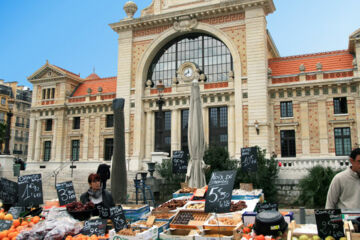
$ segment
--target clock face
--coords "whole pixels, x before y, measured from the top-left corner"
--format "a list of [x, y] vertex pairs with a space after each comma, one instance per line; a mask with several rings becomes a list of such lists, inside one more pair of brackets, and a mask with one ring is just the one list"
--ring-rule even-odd
[[193, 75], [193, 71], [192, 67], [186, 67], [184, 70], [184, 76], [187, 77], [191, 77]]

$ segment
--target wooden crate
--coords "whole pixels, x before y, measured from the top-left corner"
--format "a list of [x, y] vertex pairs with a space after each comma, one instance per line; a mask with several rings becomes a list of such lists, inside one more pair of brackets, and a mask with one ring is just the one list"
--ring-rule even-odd
[[[186, 210], [180, 210], [171, 222], [170, 224], [170, 228], [183, 229], [197, 229], [200, 225], [202, 226], [210, 216], [211, 214], [203, 212], [198, 211]], [[190, 214], [193, 215], [194, 219], [193, 221], [191, 220], [186, 224], [179, 224], [177, 220], [186, 214]], [[198, 224], [191, 224], [195, 222], [196, 221], [198, 221]], [[202, 224], [199, 223], [203, 222], [202, 223]]]
[[347, 239], [348, 240], [360, 240], [360, 233], [356, 233], [353, 225], [351, 221], [344, 221], [344, 227], [345, 235]]
[[288, 230], [286, 239], [289, 240], [291, 240], [293, 236], [294, 237], [298, 237], [302, 235], [307, 235], [308, 237], [312, 237], [316, 235], [318, 234], [316, 233], [317, 234], [313, 233], [304, 233], [306, 232], [302, 233], [295, 233], [294, 230], [301, 227], [303, 225], [298, 224], [297, 225], [295, 220], [293, 220], [288, 226]]

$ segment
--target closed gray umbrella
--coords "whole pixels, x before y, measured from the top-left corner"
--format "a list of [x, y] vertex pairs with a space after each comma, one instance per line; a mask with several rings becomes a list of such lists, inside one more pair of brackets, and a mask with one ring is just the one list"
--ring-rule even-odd
[[204, 174], [205, 164], [203, 158], [204, 153], [205, 149], [205, 144], [203, 124], [202, 111], [200, 95], [199, 83], [195, 79], [192, 83], [190, 102], [190, 106], [188, 124], [188, 145], [189, 149], [190, 159], [187, 170], [186, 181], [189, 187], [196, 188], [200, 188], [206, 185], [205, 172]]

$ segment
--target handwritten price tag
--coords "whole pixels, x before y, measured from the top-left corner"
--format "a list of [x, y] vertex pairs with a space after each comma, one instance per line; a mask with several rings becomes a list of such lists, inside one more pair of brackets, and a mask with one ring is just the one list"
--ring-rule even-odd
[[67, 181], [69, 182], [65, 182], [56, 184], [56, 188], [59, 200], [59, 202], [61, 206], [76, 201], [76, 196], [72, 181]]
[[257, 171], [257, 149], [256, 147], [252, 147], [250, 148], [242, 148], [241, 151], [241, 169], [246, 172], [253, 172]]
[[328, 236], [331, 236], [337, 239], [344, 237], [344, 232], [343, 227], [344, 225], [342, 219], [341, 210], [339, 209], [327, 209], [325, 210], [314, 210], [316, 221], [317, 228], [319, 237], [323, 239], [324, 239]]
[[30, 175], [20, 176], [18, 178], [18, 195], [19, 205], [22, 206], [36, 206], [42, 204], [43, 204], [43, 200], [42, 183], [41, 174], [32, 174], [34, 175]]

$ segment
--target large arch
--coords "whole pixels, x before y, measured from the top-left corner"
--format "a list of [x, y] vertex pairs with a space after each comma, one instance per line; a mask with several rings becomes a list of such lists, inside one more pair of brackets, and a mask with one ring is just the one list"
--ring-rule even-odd
[[[142, 129], [144, 129], [144, 108], [142, 99], [144, 94], [144, 83], [147, 77], [148, 70], [153, 59], [161, 48], [171, 40], [185, 33], [177, 31], [172, 27], [161, 34], [153, 41], [151, 42], [149, 46], [145, 51], [139, 62], [135, 78], [135, 92], [136, 90], [135, 101], [134, 132], [134, 144], [133, 159], [138, 159], [138, 168], [141, 168], [141, 161], [144, 157], [144, 151], [145, 145], [144, 138], [142, 136]], [[222, 41], [229, 49], [233, 59], [233, 67], [235, 75], [234, 81], [235, 95], [235, 113], [233, 118], [235, 128], [233, 132], [235, 132], [235, 140], [234, 147], [240, 151], [240, 147], [243, 146], [243, 130], [242, 107], [241, 84], [241, 60], [239, 51], [230, 37], [219, 29], [208, 24], [199, 22], [193, 29], [192, 32], [197, 32], [211, 35]], [[235, 154], [238, 151], [233, 150]]]

